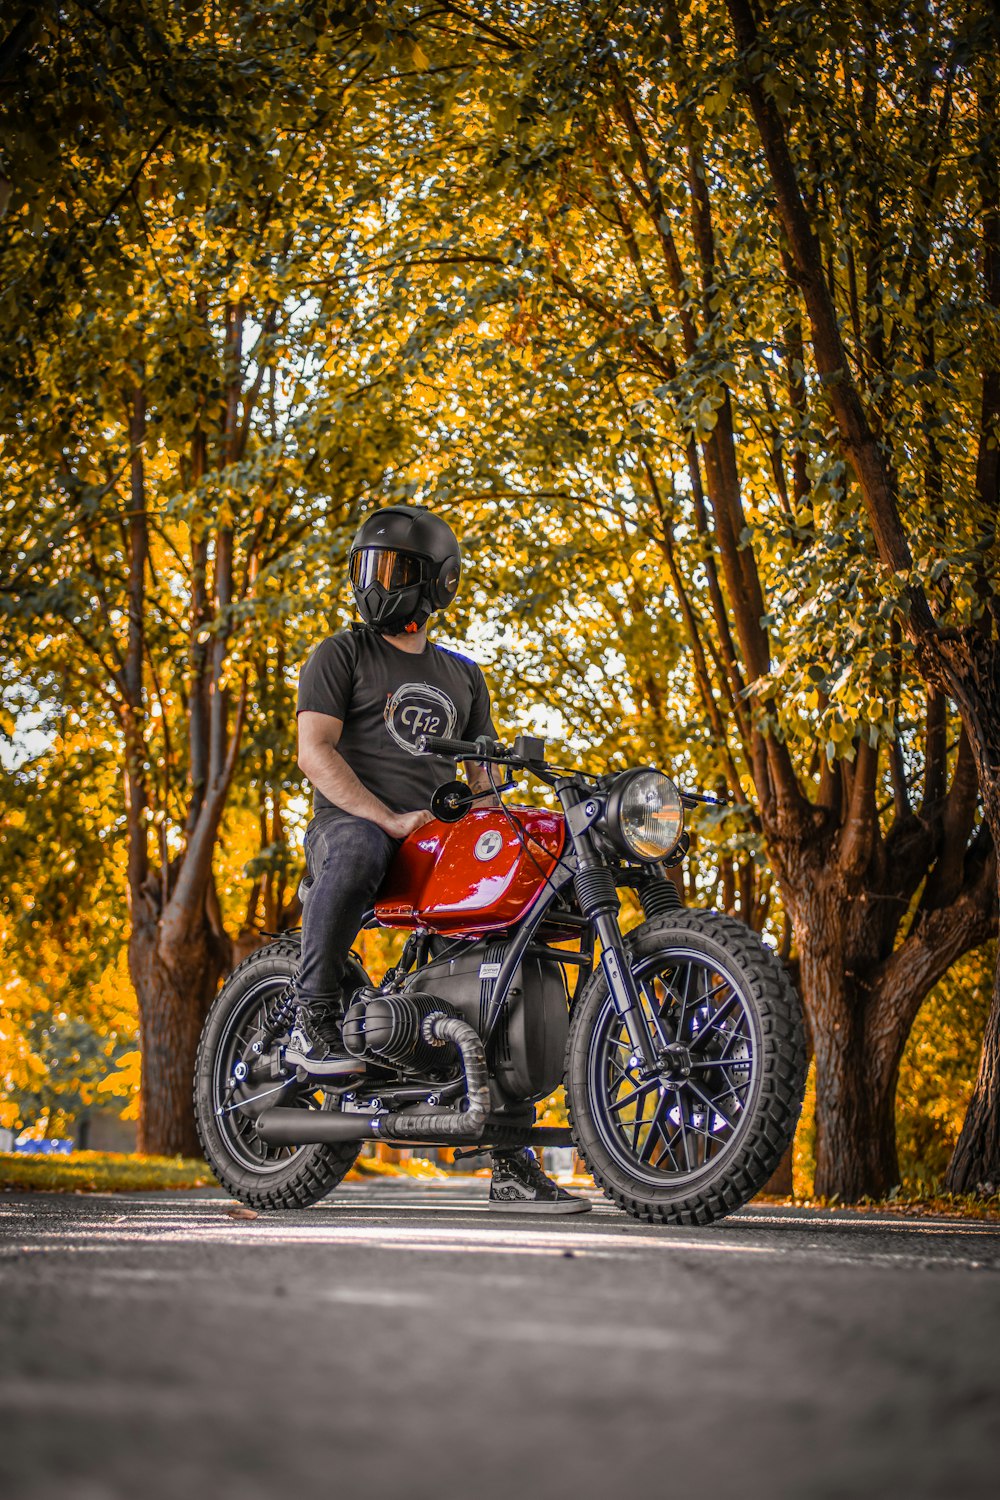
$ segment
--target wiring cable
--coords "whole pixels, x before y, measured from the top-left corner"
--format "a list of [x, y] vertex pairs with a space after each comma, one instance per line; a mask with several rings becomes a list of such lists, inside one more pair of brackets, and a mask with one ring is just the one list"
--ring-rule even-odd
[[[531, 842], [522, 825], [506, 805], [494, 779], [492, 763], [487, 763], [486, 768], [488, 779], [501, 811], [514, 832], [525, 853], [535, 867], [545, 884], [558, 896], [559, 888], [552, 883], [551, 874], [544, 869], [530, 846]], [[546, 847], [539, 843], [538, 848]], [[559, 861], [557, 856], [556, 861], [557, 866]], [[547, 849], [545, 853], [552, 853]]]

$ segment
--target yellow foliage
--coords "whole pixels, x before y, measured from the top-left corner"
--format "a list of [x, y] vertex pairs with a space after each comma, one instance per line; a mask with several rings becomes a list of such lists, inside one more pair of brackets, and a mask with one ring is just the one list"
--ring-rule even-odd
[[109, 1093], [115, 1096], [129, 1095], [129, 1101], [119, 1115], [124, 1120], [137, 1120], [139, 1117], [141, 1069], [141, 1053], [137, 1048], [126, 1053], [120, 1058], [117, 1070], [104, 1079], [97, 1087], [98, 1093]]
[[[138, 1004], [128, 969], [127, 949], [123, 947], [114, 962], [106, 968], [91, 992], [92, 1013], [99, 1028], [108, 1038], [106, 1049], [109, 1060], [121, 1039], [138, 1035]], [[141, 1061], [141, 1053], [137, 1047], [119, 1055], [115, 1069], [97, 1085], [97, 1092], [127, 1098], [128, 1102], [120, 1113], [123, 1120], [138, 1120]]]
[[60, 945], [58, 934], [48, 933], [37, 937], [37, 977], [27, 978], [13, 965], [14, 945], [6, 946], [5, 957], [10, 967], [0, 990], [0, 1125], [11, 1129], [30, 1122], [32, 1138], [68, 1133], [79, 1111], [92, 1107], [102, 1093], [128, 1099], [122, 1118], [138, 1118], [139, 1052], [133, 1048], [122, 1054], [122, 1047], [138, 1038], [137, 1002], [128, 974], [126, 951], [123, 946], [95, 983], [76, 990], [72, 975], [73, 954]]
[[0, 1127], [14, 1128], [19, 1120], [19, 1109], [14, 1096], [35, 1089], [48, 1074], [45, 1065], [32, 1048], [27, 1036], [26, 1013], [32, 1002], [31, 989], [19, 976], [14, 975], [5, 981], [0, 989], [3, 1004], [0, 1008], [0, 1114]]
[[398, 960], [406, 937], [406, 932], [380, 929], [365, 929], [359, 933], [353, 947], [367, 973], [376, 981], [381, 978], [386, 969]]
[[815, 1078], [815, 1064], [811, 1063], [808, 1071], [806, 1088], [802, 1111], [793, 1144], [793, 1194], [798, 1199], [808, 1199], [812, 1197], [815, 1172], [815, 1115], [816, 1101]]
[[94, 1025], [112, 1040], [136, 1035], [138, 1023], [138, 1007], [128, 968], [127, 951], [123, 946], [113, 962], [105, 968], [96, 984], [90, 988], [89, 1011]]
[[964, 1118], [976, 1076], [983, 1032], [989, 1008], [995, 957], [995, 944], [990, 944], [959, 959], [931, 993], [919, 1013], [901, 1062], [897, 1098], [897, 1134], [901, 1174], [905, 1185], [925, 1189], [936, 1184], [944, 1174]]
[[560, 1085], [554, 1092], [535, 1106], [535, 1123], [540, 1126], [553, 1127], [564, 1127], [568, 1125], [568, 1117], [567, 1113], [564, 1087]]

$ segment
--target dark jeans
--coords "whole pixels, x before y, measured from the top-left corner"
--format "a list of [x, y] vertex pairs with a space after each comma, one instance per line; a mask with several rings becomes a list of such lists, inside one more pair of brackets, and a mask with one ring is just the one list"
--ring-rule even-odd
[[314, 815], [305, 834], [305, 847], [308, 881], [304, 883], [301, 960], [295, 980], [296, 1000], [310, 1008], [324, 1009], [340, 1001], [345, 963], [366, 911], [370, 910], [400, 843], [372, 822], [334, 808], [323, 808]]

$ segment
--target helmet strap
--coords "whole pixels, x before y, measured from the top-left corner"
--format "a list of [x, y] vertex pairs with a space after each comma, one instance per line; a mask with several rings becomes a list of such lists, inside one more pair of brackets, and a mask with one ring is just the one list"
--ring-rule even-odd
[[384, 618], [376, 618], [368, 621], [369, 626], [378, 634], [393, 635], [403, 633], [414, 634], [420, 631], [427, 622], [432, 612], [422, 598], [414, 608], [411, 604], [410, 617], [401, 619], [398, 614], [394, 620], [392, 609], [387, 610]]

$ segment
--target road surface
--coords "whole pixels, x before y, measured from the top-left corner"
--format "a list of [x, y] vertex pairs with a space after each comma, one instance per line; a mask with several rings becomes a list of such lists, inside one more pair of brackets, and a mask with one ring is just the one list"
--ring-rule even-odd
[[600, 1199], [593, 1213], [555, 1222], [488, 1212], [482, 1179], [347, 1186], [308, 1212], [239, 1219], [221, 1193], [0, 1197], [0, 1492], [6, 1500], [281, 1500], [293, 1496], [407, 1500], [573, 1500], [884, 1497], [956, 1499], [1000, 1494], [1000, 1225], [753, 1209], [707, 1230], [651, 1228], [629, 1220]]

